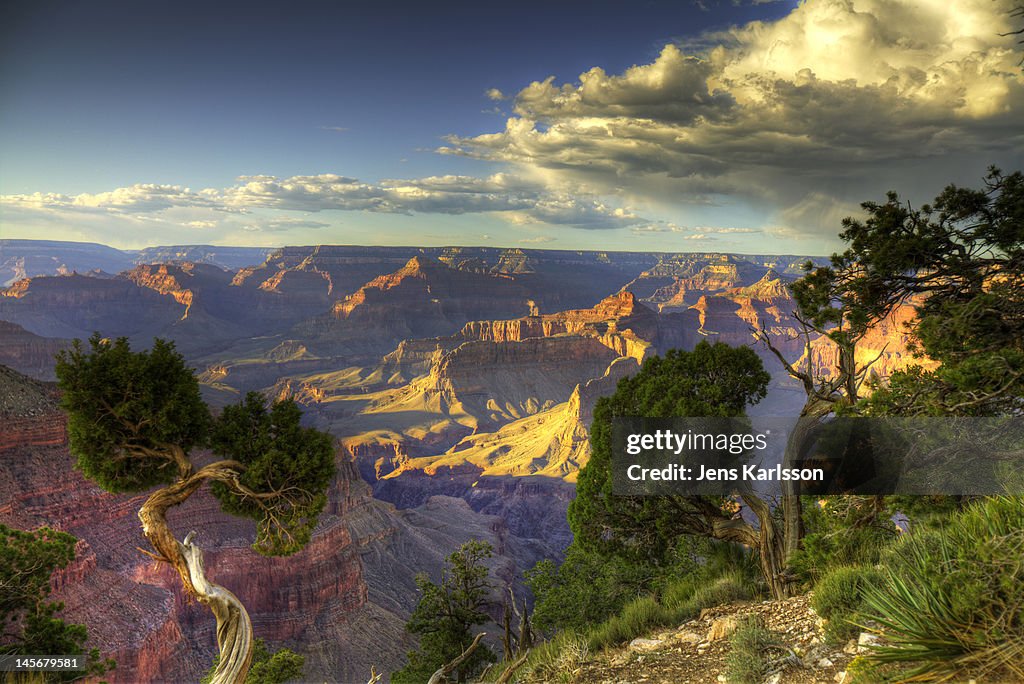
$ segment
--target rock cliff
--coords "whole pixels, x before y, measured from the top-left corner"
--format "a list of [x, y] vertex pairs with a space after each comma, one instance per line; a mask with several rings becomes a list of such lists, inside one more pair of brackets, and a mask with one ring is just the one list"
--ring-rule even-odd
[[70, 346], [70, 341], [64, 339], [43, 337], [29, 332], [17, 324], [0, 320], [0, 363], [36, 379], [47, 380], [55, 379], [54, 370], [56, 354]]

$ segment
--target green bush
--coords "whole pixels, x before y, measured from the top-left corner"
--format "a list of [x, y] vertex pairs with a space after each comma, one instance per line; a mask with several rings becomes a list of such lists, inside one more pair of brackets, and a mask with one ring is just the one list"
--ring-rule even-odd
[[908, 535], [884, 560], [888, 566], [886, 581], [879, 586], [869, 586], [865, 594], [865, 613], [881, 625], [889, 645], [875, 649], [868, 658], [875, 663], [900, 665], [899, 679], [914, 677], [922, 681], [956, 677], [1006, 677], [1009, 672], [1024, 679], [1024, 497], [1000, 497], [982, 500], [953, 516], [944, 530], [925, 530]]
[[821, 498], [804, 497], [804, 520], [807, 531], [800, 548], [790, 560], [790, 570], [813, 585], [833, 568], [839, 567], [877, 564], [884, 550], [897, 538], [898, 532], [889, 510], [877, 511], [875, 497], [851, 496], [833, 496]]
[[[559, 567], [549, 560], [542, 561], [526, 573], [526, 582], [536, 598], [533, 616], [534, 626], [541, 631], [575, 629], [580, 631], [611, 616], [618, 614], [629, 601], [649, 591], [654, 581], [655, 569], [648, 565], [619, 557], [607, 557], [571, 546], [564, 561]], [[572, 606], [573, 610], [567, 610], [565, 606]]]
[[761, 684], [768, 673], [769, 667], [768, 651], [770, 647], [779, 643], [777, 636], [762, 625], [756, 616], [747, 616], [729, 638], [730, 651], [726, 659], [726, 670], [728, 681], [733, 684]]
[[820, 616], [828, 620], [825, 631], [825, 639], [830, 643], [842, 643], [856, 635], [860, 629], [853, 623], [859, 620], [863, 606], [865, 593], [868, 587], [880, 585], [884, 580], [883, 572], [869, 566], [836, 567], [824, 575], [815, 586], [811, 601], [811, 605]]

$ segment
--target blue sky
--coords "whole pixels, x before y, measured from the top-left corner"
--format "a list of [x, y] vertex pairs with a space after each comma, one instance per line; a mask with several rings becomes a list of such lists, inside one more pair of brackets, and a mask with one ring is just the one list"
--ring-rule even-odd
[[16, 2], [0, 11], [0, 237], [92, 240], [123, 247], [179, 243], [252, 244], [479, 244], [594, 249], [823, 252], [835, 248], [840, 219], [893, 187], [917, 202], [927, 200], [949, 181], [976, 185], [989, 163], [1020, 167], [1024, 138], [1020, 114], [1024, 82], [1013, 40], [997, 36], [1010, 27], [1005, 0], [811, 0], [791, 2], [382, 3]]

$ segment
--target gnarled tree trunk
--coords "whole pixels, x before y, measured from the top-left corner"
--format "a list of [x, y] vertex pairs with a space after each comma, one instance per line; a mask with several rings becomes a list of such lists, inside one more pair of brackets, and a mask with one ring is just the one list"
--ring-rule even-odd
[[251, 665], [253, 639], [251, 621], [243, 605], [231, 591], [208, 580], [205, 574], [202, 552], [199, 547], [192, 543], [193, 531], [181, 543], [175, 538], [166, 521], [166, 510], [183, 502], [207, 480], [230, 481], [238, 475], [229, 462], [220, 462], [206, 466], [194, 474], [187, 474], [177, 482], [152, 494], [138, 512], [145, 535], [157, 552], [151, 555], [175, 568], [187, 593], [209, 607], [217, 621], [217, 636], [220, 658], [212, 680], [213, 684], [242, 684]]

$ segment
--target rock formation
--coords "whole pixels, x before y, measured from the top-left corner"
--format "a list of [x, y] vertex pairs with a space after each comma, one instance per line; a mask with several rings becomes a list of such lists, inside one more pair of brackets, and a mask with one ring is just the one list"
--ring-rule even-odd
[[56, 354], [70, 346], [70, 341], [64, 339], [43, 337], [29, 332], [17, 324], [0, 320], [0, 363], [32, 377], [43, 380], [55, 380], [54, 370]]

